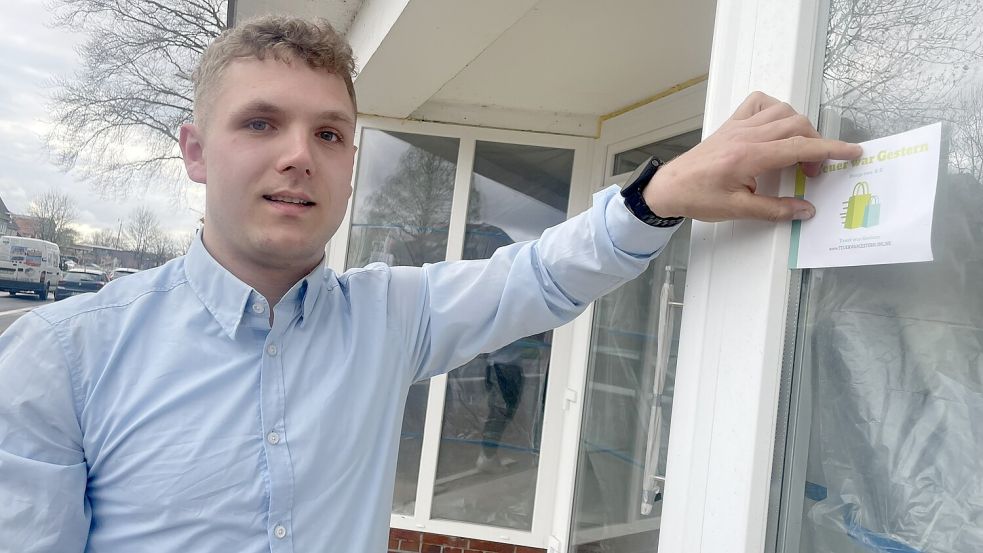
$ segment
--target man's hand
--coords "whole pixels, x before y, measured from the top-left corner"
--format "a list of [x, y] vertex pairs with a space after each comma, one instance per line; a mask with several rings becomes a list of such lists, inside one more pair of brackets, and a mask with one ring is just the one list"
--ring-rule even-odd
[[798, 114], [790, 105], [756, 91], [748, 97], [730, 118], [714, 133], [698, 145], [660, 169], [642, 193], [651, 211], [662, 217], [684, 216], [710, 222], [737, 219], [760, 219], [774, 221], [811, 218], [815, 213], [814, 206], [804, 200], [786, 197], [778, 198], [755, 194], [757, 187], [756, 178], [764, 173], [800, 163], [807, 176], [817, 176], [822, 161], [829, 159], [853, 160], [861, 156], [862, 147], [841, 141], [822, 138], [805, 116]]

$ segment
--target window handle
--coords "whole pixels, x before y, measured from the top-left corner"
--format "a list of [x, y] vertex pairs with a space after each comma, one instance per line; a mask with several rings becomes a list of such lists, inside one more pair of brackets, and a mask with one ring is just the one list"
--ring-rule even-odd
[[661, 290], [659, 306], [655, 373], [653, 381], [643, 476], [642, 498], [640, 510], [642, 515], [649, 515], [655, 502], [661, 500], [666, 478], [662, 475], [657, 474], [658, 457], [662, 438], [662, 407], [672, 401], [663, 395], [675, 320], [675, 310], [682, 308], [684, 304], [673, 300], [674, 292], [673, 273], [679, 269], [667, 265], [665, 278]]

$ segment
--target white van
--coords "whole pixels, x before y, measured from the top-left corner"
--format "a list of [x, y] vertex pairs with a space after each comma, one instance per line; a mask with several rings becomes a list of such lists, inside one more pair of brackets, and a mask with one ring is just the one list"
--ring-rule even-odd
[[41, 301], [46, 300], [50, 291], [56, 288], [60, 280], [60, 250], [58, 245], [51, 242], [30, 238], [3, 235], [0, 239], [0, 291], [5, 291], [13, 295], [20, 292], [35, 293]]

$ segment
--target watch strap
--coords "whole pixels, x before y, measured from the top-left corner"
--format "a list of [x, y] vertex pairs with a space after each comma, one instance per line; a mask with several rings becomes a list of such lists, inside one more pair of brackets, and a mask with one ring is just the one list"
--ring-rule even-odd
[[644, 199], [642, 192], [656, 173], [666, 163], [653, 156], [638, 166], [628, 179], [621, 191], [626, 206], [637, 219], [651, 226], [665, 228], [679, 225], [685, 218], [681, 217], [662, 217], [654, 213], [648, 206]]

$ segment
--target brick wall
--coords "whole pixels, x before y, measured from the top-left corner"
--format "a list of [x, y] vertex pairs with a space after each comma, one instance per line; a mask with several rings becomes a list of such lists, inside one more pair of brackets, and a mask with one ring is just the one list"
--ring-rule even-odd
[[398, 529], [391, 529], [388, 549], [389, 553], [546, 553], [545, 549], [534, 548], [481, 540], [448, 536]]

